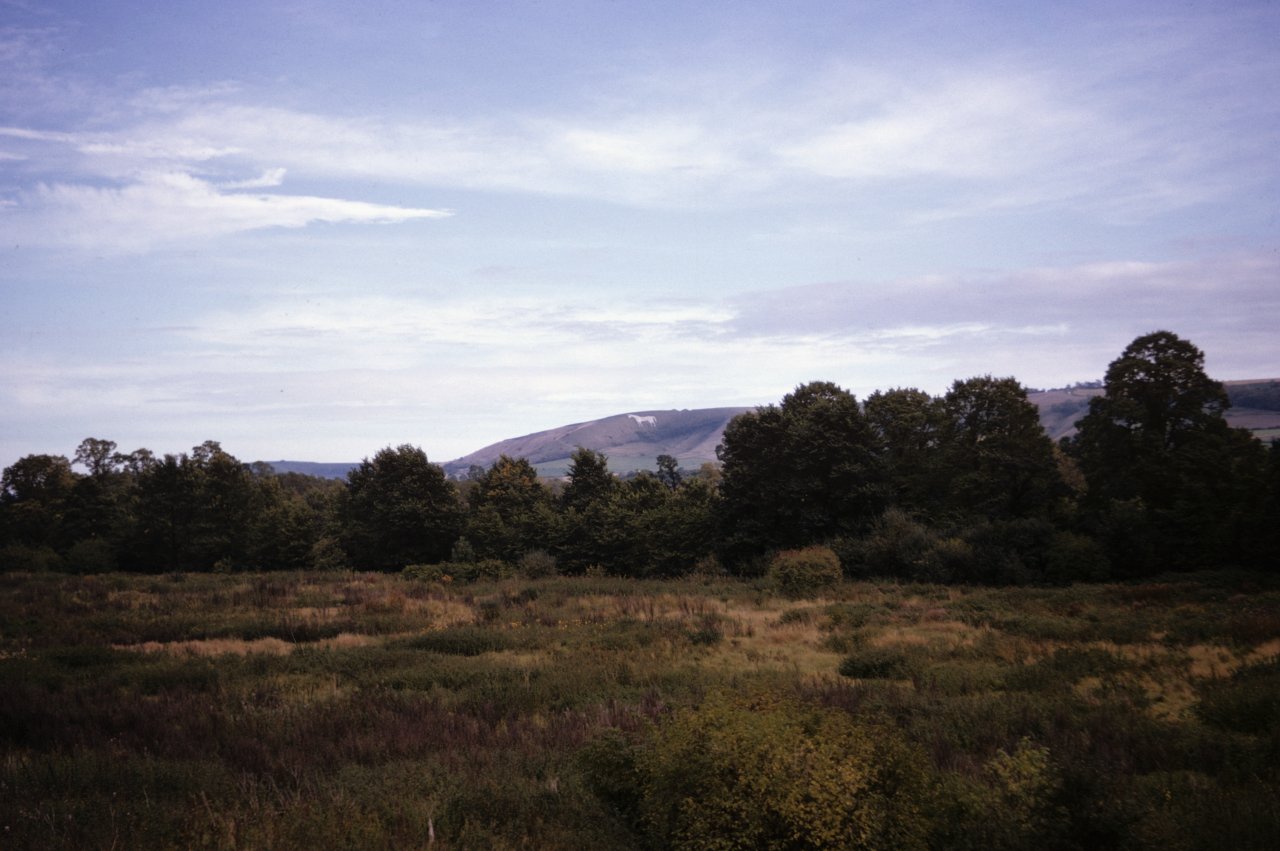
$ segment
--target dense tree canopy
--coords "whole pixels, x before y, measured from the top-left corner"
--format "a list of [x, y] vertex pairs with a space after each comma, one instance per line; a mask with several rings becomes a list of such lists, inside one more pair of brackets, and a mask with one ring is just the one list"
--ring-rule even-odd
[[1107, 369], [1104, 395], [1091, 400], [1088, 414], [1078, 423], [1078, 434], [1068, 445], [1086, 477], [1089, 518], [1133, 569], [1143, 570], [1165, 565], [1195, 564], [1245, 555], [1239, 545], [1251, 537], [1246, 530], [1265, 499], [1265, 449], [1246, 432], [1229, 428], [1223, 415], [1230, 403], [1223, 387], [1204, 373], [1204, 355], [1196, 346], [1168, 331], [1159, 331], [1135, 339]]
[[462, 528], [463, 510], [457, 491], [439, 466], [430, 463], [422, 449], [406, 444], [381, 450], [349, 473], [346, 494], [339, 507], [346, 551], [354, 565], [377, 569], [397, 569], [409, 564], [437, 562], [448, 557]]
[[951, 512], [1000, 520], [1043, 514], [1063, 489], [1051, 443], [1040, 422], [1036, 407], [1028, 401], [1026, 391], [1015, 379], [986, 376], [955, 382], [941, 401], [940, 435], [941, 471], [947, 481], [945, 505]]
[[554, 535], [555, 520], [552, 495], [540, 480], [536, 469], [525, 459], [502, 455], [488, 470], [478, 476], [469, 495], [470, 510], [464, 534], [479, 557], [516, 561], [523, 553], [548, 547]]
[[721, 521], [725, 557], [735, 564], [773, 549], [795, 547], [860, 530], [884, 507], [884, 467], [876, 436], [853, 395], [830, 382], [815, 382], [801, 386], [783, 399], [780, 406], [770, 406], [737, 417], [727, 426], [718, 454], [723, 465]]
[[68, 457], [30, 454], [3, 471], [0, 481], [0, 570], [206, 570], [336, 568], [398, 570], [412, 564], [451, 565], [439, 575], [496, 575], [519, 566], [533, 573], [597, 571], [633, 576], [670, 576], [696, 569], [759, 575], [778, 552], [816, 546], [838, 556], [846, 575], [982, 583], [1066, 581], [1227, 564], [1272, 565], [1280, 548], [1280, 443], [1268, 450], [1248, 432], [1227, 427], [1224, 387], [1206, 376], [1202, 351], [1164, 330], [1136, 338], [1108, 368], [1102, 395], [1092, 399], [1076, 436], [1054, 447], [1023, 387], [1016, 379], [982, 376], [957, 381], [939, 398], [914, 388], [875, 392], [863, 404], [833, 382], [813, 382], [729, 423], [718, 451], [721, 464], [687, 472], [671, 454], [658, 455], [654, 471], [615, 476], [602, 452], [578, 448], [564, 481], [548, 481], [527, 459], [502, 456], [488, 468], [473, 465], [459, 488], [415, 446], [386, 447], [338, 481], [275, 472], [265, 463], [244, 464], [213, 441], [159, 459], [146, 448], [122, 454], [113, 441], [88, 437]]

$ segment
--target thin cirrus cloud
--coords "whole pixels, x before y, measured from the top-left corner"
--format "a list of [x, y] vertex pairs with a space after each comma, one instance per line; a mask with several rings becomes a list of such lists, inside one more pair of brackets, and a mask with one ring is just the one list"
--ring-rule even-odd
[[[643, 207], [769, 205], [777, 195], [830, 203], [833, 181], [853, 188], [844, 206], [878, 212], [885, 223], [913, 227], [1049, 207], [1083, 209], [1132, 222], [1225, 195], [1246, 177], [1217, 163], [1222, 151], [1239, 147], [1230, 129], [1242, 105], [1224, 97], [1209, 119], [1171, 84], [1171, 107], [1138, 113], [1125, 93], [1107, 94], [1048, 69], [1005, 65], [950, 67], [924, 75], [892, 77], [847, 67], [811, 72], [791, 88], [761, 84], [759, 72], [729, 94], [688, 85], [673, 99], [674, 84], [654, 84], [622, 107], [607, 97], [541, 114], [507, 114], [481, 118], [338, 115], [252, 103], [250, 95], [231, 85], [144, 93], [130, 101], [125, 123], [112, 130], [55, 132], [22, 127], [0, 128], [0, 135], [25, 146], [7, 157], [58, 163], [57, 179], [17, 194], [10, 219], [27, 240], [138, 252], [171, 241], [266, 227], [299, 227], [311, 222], [395, 222], [444, 216], [445, 211], [329, 198], [237, 193], [281, 187], [286, 170], [305, 179], [587, 197]], [[948, 193], [881, 193], [885, 186], [946, 186]], [[257, 172], [256, 178], [215, 180], [214, 174]]]
[[[340, 116], [236, 101], [237, 91], [217, 89], [136, 101], [142, 113], [133, 126], [85, 136], [14, 128], [7, 136], [74, 144], [87, 171], [110, 175], [128, 174], [140, 168], [235, 160], [284, 167], [312, 176], [585, 196], [645, 205], [739, 202], [795, 181], [961, 180], [1002, 189], [1020, 205], [1058, 199], [1106, 184], [1122, 187], [1135, 162], [1159, 157], [1159, 139], [1117, 110], [1040, 74], [958, 68], [953, 75], [892, 81], [846, 70], [813, 75], [793, 92], [744, 91], [726, 107], [713, 106], [716, 93], [693, 90], [674, 103], [640, 99], [620, 113], [607, 107], [582, 105], [576, 110], [466, 120], [452, 117]], [[1166, 185], [1194, 162], [1197, 153], [1179, 149], [1160, 172]], [[1130, 193], [1150, 192], [1150, 187], [1130, 187]], [[1041, 175], [1060, 175], [1057, 186]]]
[[418, 219], [435, 219], [450, 216], [450, 211], [386, 205], [324, 197], [239, 192], [230, 190], [280, 185], [283, 171], [267, 173], [257, 180], [220, 186], [183, 172], [160, 172], [144, 174], [125, 186], [105, 187], [66, 183], [43, 184], [20, 194], [17, 203], [2, 213], [11, 241], [26, 244], [62, 244], [89, 250], [144, 251], [168, 243], [208, 239], [262, 228], [297, 228], [316, 223], [395, 223]]

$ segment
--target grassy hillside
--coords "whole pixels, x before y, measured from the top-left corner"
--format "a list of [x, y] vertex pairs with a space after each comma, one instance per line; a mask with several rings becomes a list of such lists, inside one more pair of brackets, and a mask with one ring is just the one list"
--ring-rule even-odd
[[[573, 451], [580, 446], [604, 452], [609, 457], [611, 470], [618, 473], [654, 468], [659, 453], [675, 456], [689, 470], [716, 459], [715, 450], [730, 419], [752, 408], [736, 407], [687, 410], [646, 411], [571, 424], [502, 441], [442, 465], [451, 476], [463, 476], [473, 464], [488, 468], [501, 454], [529, 459], [544, 477], [561, 477], [567, 471]], [[1226, 415], [1231, 426], [1249, 429], [1263, 440], [1280, 439], [1280, 381], [1272, 379], [1225, 382], [1233, 405]], [[1102, 394], [1101, 387], [1076, 387], [1033, 392], [1028, 397], [1038, 408], [1043, 426], [1054, 441], [1075, 431], [1075, 422], [1085, 415], [1090, 397]], [[332, 478], [344, 478], [355, 463], [329, 464], [289, 461], [270, 462], [277, 472], [297, 472]]]
[[[1264, 441], [1280, 437], [1280, 381], [1273, 379], [1224, 382], [1231, 405], [1225, 415], [1231, 427], [1248, 429]], [[1050, 437], [1056, 440], [1075, 432], [1075, 423], [1087, 413], [1089, 398], [1103, 394], [1102, 387], [1075, 387], [1030, 393], [1028, 397], [1039, 409], [1041, 421]]]
[[[819, 599], [785, 599], [761, 585], [715, 579], [660, 583], [585, 577], [453, 586], [383, 574], [309, 574], [124, 576], [0, 575], [0, 827], [4, 848], [591, 848], [696, 847], [728, 813], [735, 836], [796, 829], [811, 847], [848, 847], [857, 824], [886, 847], [983, 848], [1280, 848], [1280, 587], [1262, 577], [1221, 575], [1059, 589], [1005, 589], [850, 583]], [[830, 806], [806, 807], [836, 774], [842, 777]], [[686, 781], [702, 790], [688, 805], [674, 806]]]
[[609, 456], [611, 469], [619, 473], [640, 469], [653, 469], [656, 457], [661, 454], [673, 455], [685, 467], [696, 468], [705, 462], [715, 460], [715, 449], [729, 420], [749, 408], [711, 408], [694, 410], [647, 411], [618, 415], [583, 423], [577, 423], [500, 442], [444, 465], [447, 472], [454, 475], [465, 473], [472, 464], [487, 468], [502, 454], [529, 459], [543, 476], [563, 476], [569, 466], [572, 453], [580, 446], [605, 452]]

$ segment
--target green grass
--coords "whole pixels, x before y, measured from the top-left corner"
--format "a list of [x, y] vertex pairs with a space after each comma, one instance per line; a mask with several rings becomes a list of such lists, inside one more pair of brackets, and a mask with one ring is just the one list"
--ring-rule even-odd
[[[927, 790], [909, 793], [931, 847], [1175, 848], [1280, 848], [1280, 586], [1267, 576], [1227, 574], [1173, 577], [1145, 584], [1003, 589], [848, 582], [804, 600], [779, 597], [761, 582], [573, 577], [441, 585], [388, 574], [132, 575], [0, 574], [0, 848], [406, 848], [511, 848], [647, 848], [656, 842], [651, 813], [674, 764], [659, 753], [671, 720], [719, 695], [838, 712], [909, 745], [927, 771]], [[645, 765], [667, 765], [662, 776], [644, 774]]]

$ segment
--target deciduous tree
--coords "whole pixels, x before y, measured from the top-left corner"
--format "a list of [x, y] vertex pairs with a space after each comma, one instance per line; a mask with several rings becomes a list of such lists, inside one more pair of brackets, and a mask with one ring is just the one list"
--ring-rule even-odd
[[406, 444], [381, 450], [371, 459], [366, 458], [348, 474], [347, 489], [339, 509], [345, 548], [353, 564], [374, 569], [391, 570], [415, 563], [433, 563], [447, 559], [462, 527], [463, 509], [455, 488], [439, 466], [432, 464], [420, 448]]

